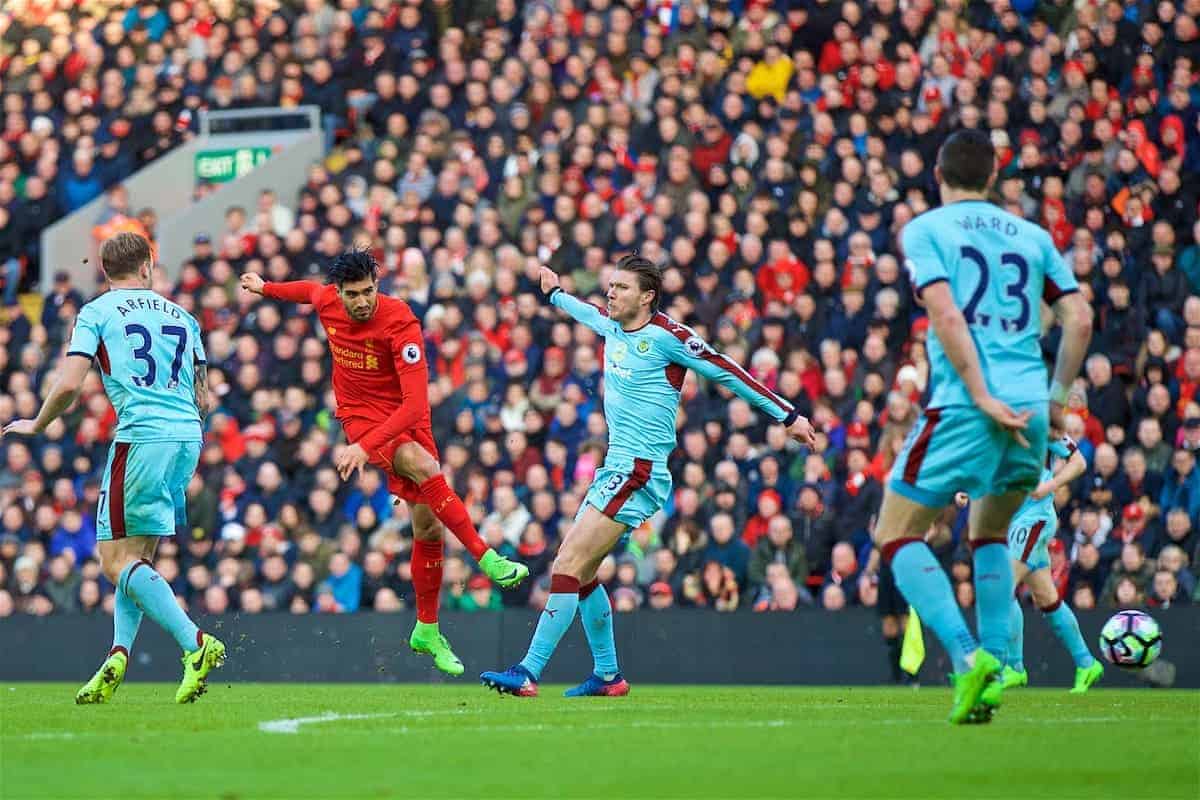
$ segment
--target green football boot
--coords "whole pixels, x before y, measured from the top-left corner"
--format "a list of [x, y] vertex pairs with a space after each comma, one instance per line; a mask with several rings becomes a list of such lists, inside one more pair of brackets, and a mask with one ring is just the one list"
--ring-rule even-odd
[[1089, 667], [1076, 669], [1074, 687], [1068, 692], [1072, 694], [1082, 694], [1087, 692], [1103, 675], [1104, 669], [1099, 661], [1095, 660]]
[[207, 691], [207, 677], [210, 671], [223, 665], [226, 657], [226, 647], [221, 641], [209, 634], [203, 634], [201, 647], [190, 653], [185, 654], [182, 659], [184, 671], [182, 680], [175, 697], [175, 701], [180, 704], [193, 702]]
[[[972, 713], [980, 703], [982, 694], [989, 683], [1002, 671], [1002, 665], [999, 660], [980, 647], [974, 654], [974, 665], [967, 671], [956, 676], [954, 682], [954, 703], [949, 719], [952, 724], [962, 724], [974, 722], [985, 722], [990, 720], [990, 714], [986, 714], [986, 719]], [[998, 705], [1000, 697], [996, 696], [996, 700]]]
[[436, 668], [452, 676], [461, 676], [466, 668], [452, 650], [446, 637], [441, 634], [437, 623], [423, 623], [418, 621], [410, 637], [410, 647], [416, 653], [432, 655]]
[[1004, 689], [1023, 687], [1028, 686], [1028, 673], [1024, 670], [1019, 671], [1011, 667], [1006, 666], [1003, 671], [1000, 677]]
[[987, 684], [980, 696], [980, 703], [984, 708], [984, 714], [990, 718], [991, 714], [1000, 706], [1002, 691], [1012, 688], [1028, 686], [1028, 675], [1026, 671], [1019, 671], [1006, 665], [1000, 675]]
[[519, 585], [530, 574], [527, 565], [512, 561], [500, 555], [493, 549], [489, 549], [480, 560], [479, 564], [484, 574], [503, 589], [510, 589]]
[[127, 665], [127, 657], [124, 652], [120, 651], [110, 654], [99, 669], [87, 683], [78, 691], [75, 697], [76, 705], [108, 703], [117, 689], [121, 684], [125, 676]]

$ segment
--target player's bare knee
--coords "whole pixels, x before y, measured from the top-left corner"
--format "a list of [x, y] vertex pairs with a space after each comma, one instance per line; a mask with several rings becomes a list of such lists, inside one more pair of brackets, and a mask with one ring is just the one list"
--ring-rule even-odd
[[582, 580], [586, 571], [587, 560], [583, 555], [568, 547], [568, 543], [564, 542], [563, 546], [556, 557], [552, 567], [552, 574], [568, 575]]
[[420, 445], [414, 442], [408, 442], [398, 448], [395, 455], [393, 465], [397, 473], [418, 483], [422, 483], [440, 473], [440, 466], [435, 458]]
[[1048, 586], [1038, 582], [1031, 587], [1031, 591], [1035, 604], [1041, 609], [1049, 608], [1055, 605], [1060, 600], [1057, 590], [1052, 584]]
[[110, 583], [117, 585], [122, 572], [129, 562], [135, 560], [125, 554], [99, 553], [99, 557], [101, 570]]

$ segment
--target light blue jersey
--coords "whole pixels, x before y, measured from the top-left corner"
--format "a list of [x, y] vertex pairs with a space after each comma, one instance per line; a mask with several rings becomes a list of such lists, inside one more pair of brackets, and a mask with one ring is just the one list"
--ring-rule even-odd
[[[1054, 499], [1052, 494], [1035, 501], [1032, 496], [1027, 497], [1012, 519], [1015, 526], [1018, 520], [1025, 520], [1031, 517], [1041, 519], [1057, 519], [1057, 513], [1054, 507]], [[1039, 480], [1040, 484], [1053, 479], [1055, 474], [1052, 467], [1053, 458], [1068, 459], [1078, 450], [1077, 445], [1069, 436], [1063, 435], [1060, 439], [1049, 443], [1046, 463]]]
[[798, 415], [791, 404], [755, 380], [740, 365], [714, 350], [691, 329], [658, 311], [644, 326], [627, 332], [602, 310], [561, 290], [554, 290], [549, 301], [604, 338], [604, 412], [609, 434], [609, 446], [603, 469], [598, 473], [586, 500], [615, 520], [634, 526], [658, 510], [667, 499], [671, 484], [667, 461], [676, 445], [676, 423], [682, 385], [688, 368], [724, 386], [778, 422], [791, 423]]
[[[984, 201], [961, 201], [926, 212], [907, 224], [902, 231], [902, 244], [910, 279], [918, 295], [930, 284], [948, 280], [956, 305], [962, 310], [978, 353], [983, 374], [992, 395], [1013, 406], [1048, 403], [1048, 378], [1039, 347], [1041, 301], [1052, 304], [1064, 294], [1078, 290], [1076, 280], [1044, 229]], [[927, 339], [932, 382], [929, 408], [972, 405], [968, 391], [947, 357], [933, 330]]]
[[[1050, 567], [1049, 544], [1055, 537], [1058, 527], [1058, 516], [1054, 507], [1053, 494], [1039, 500], [1027, 497], [1011, 521], [1007, 536], [1011, 558], [1024, 564], [1032, 571]], [[1040, 482], [1051, 480], [1054, 476], [1052, 465], [1054, 456], [1068, 460], [1077, 450], [1076, 442], [1064, 435], [1061, 439], [1050, 443]]]
[[200, 328], [194, 317], [180, 306], [148, 289], [113, 289], [84, 305], [78, 316], [67, 354], [97, 359], [106, 392], [116, 411], [118, 424], [114, 440], [119, 443], [139, 443], [159, 441], [194, 442], [203, 439], [195, 394], [195, 365], [206, 363]]

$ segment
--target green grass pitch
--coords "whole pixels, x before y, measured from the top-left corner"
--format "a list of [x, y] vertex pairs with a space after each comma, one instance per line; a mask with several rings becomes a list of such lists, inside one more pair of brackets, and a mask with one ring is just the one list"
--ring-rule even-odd
[[635, 686], [628, 698], [563, 699], [560, 687], [544, 686], [537, 700], [502, 697], [466, 682], [440, 685], [229, 684], [215, 680], [208, 694], [189, 707], [172, 704], [174, 685], [129, 682], [107, 706], [75, 707], [73, 684], [0, 684], [0, 798], [223, 798], [392, 798], [457, 797], [512, 798], [733, 798], [737, 797], [936, 798], [1200, 798], [1200, 691], [1098, 690], [1082, 697], [1038, 688], [1011, 692], [992, 725], [955, 728], [945, 722], [951, 696], [948, 689], [701, 687]]

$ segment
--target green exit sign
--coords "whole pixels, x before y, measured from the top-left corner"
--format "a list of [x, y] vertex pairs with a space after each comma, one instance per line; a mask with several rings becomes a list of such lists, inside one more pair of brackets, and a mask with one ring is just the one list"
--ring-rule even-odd
[[211, 182], [227, 182], [245, 175], [271, 156], [271, 147], [246, 147], [231, 149], [205, 151], [196, 153], [194, 162], [196, 179]]

